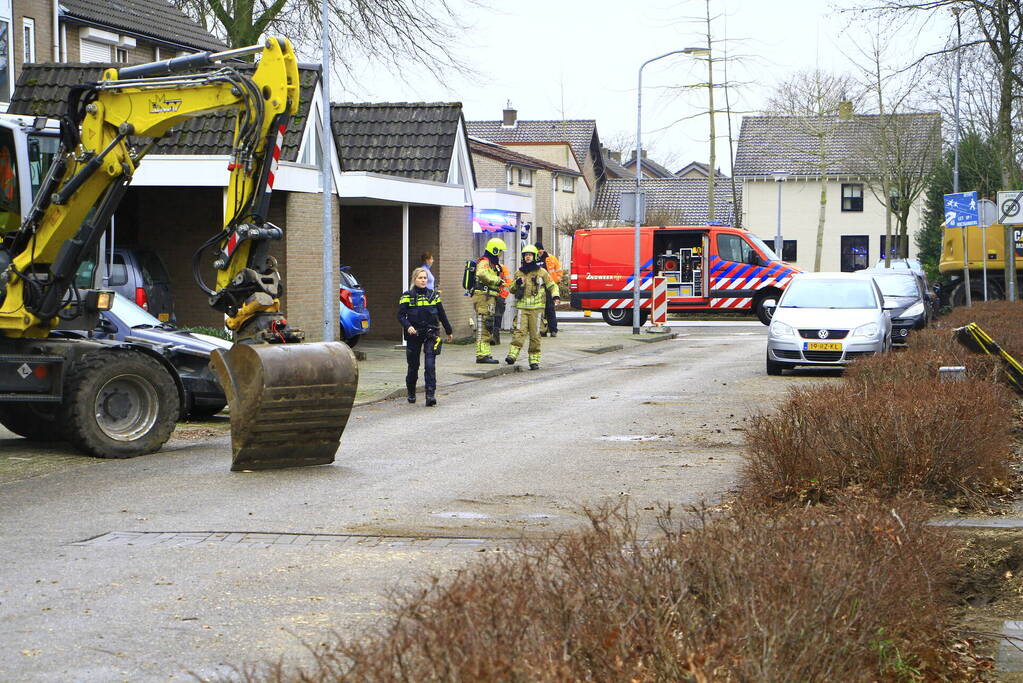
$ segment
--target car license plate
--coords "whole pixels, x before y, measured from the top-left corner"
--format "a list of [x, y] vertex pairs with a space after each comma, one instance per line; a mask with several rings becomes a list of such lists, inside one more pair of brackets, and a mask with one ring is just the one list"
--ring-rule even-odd
[[368, 328], [368, 321], [364, 320], [362, 320], [361, 323], [362, 328]]
[[168, 313], [162, 313], [158, 314], [158, 319], [162, 322], [168, 322], [170, 319], [170, 314]]
[[811, 351], [842, 351], [842, 344], [839, 342], [804, 342], [804, 350]]

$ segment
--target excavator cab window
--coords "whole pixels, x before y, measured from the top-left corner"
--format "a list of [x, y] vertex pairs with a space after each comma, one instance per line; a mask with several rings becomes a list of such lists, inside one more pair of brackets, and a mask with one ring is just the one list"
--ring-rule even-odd
[[11, 232], [19, 228], [21, 223], [20, 200], [17, 167], [17, 157], [13, 132], [6, 128], [0, 128], [0, 234]]
[[29, 171], [31, 182], [32, 196], [35, 197], [43, 179], [51, 166], [59, 150], [59, 138], [52, 135], [28, 134], [28, 144]]

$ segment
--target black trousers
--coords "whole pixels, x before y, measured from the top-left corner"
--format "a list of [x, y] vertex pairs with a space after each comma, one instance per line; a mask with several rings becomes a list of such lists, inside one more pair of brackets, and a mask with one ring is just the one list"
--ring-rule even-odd
[[548, 333], [557, 333], [558, 329], [554, 300], [549, 291], [548, 293], [547, 291], [545, 303], [544, 316], [546, 323], [544, 327]]
[[427, 395], [434, 395], [436, 387], [436, 373], [435, 369], [436, 357], [432, 351], [435, 336], [420, 333], [415, 335], [408, 335], [406, 343], [406, 355], [407, 365], [406, 386], [409, 394], [414, 396], [418, 379], [420, 363], [420, 355], [425, 356], [425, 389]]

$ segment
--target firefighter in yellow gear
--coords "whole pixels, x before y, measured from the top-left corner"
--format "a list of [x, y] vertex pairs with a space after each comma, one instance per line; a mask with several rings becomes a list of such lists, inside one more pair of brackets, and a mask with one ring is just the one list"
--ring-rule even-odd
[[[560, 284], [563, 274], [563, 268], [556, 256], [547, 252], [541, 242], [535, 242], [538, 253], [536, 260], [549, 274], [551, 278], [556, 284]], [[558, 328], [555, 305], [552, 297], [548, 295], [541, 323], [541, 336], [546, 336], [557, 337]]]
[[483, 256], [476, 262], [476, 282], [472, 297], [475, 314], [476, 362], [483, 364], [495, 364], [499, 362], [492, 357], [490, 347], [492, 326], [497, 304], [503, 284], [501, 270], [500, 256], [507, 248], [505, 242], [499, 238], [492, 238], [487, 242]]
[[511, 291], [516, 297], [516, 313], [513, 338], [505, 361], [510, 365], [515, 363], [524, 344], [527, 331], [529, 336], [528, 360], [530, 370], [538, 370], [541, 356], [541, 342], [539, 332], [540, 319], [543, 313], [548, 295], [556, 304], [559, 300], [559, 289], [546, 270], [535, 260], [538, 254], [537, 247], [528, 244], [522, 251], [522, 263], [514, 275]]

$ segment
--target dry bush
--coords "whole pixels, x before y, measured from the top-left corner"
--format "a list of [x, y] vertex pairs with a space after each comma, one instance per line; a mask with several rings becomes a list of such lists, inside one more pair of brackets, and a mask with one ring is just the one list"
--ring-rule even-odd
[[1022, 362], [1023, 356], [1023, 303], [999, 300], [975, 303], [972, 307], [957, 307], [938, 321], [939, 329], [951, 329], [975, 322], [1011, 355]]
[[856, 486], [882, 498], [918, 490], [932, 501], [979, 504], [986, 495], [1004, 493], [1011, 479], [1011, 451], [1012, 401], [1006, 388], [981, 379], [964, 379], [953, 384], [931, 379], [917, 379], [909, 373], [886, 382], [875, 375], [848, 379], [841, 384], [793, 389], [775, 415], [754, 415], [745, 428], [746, 454], [741, 487], [747, 499], [763, 502], [775, 500], [825, 501], [837, 491]]
[[620, 516], [594, 516], [592, 530], [495, 556], [396, 604], [387, 627], [369, 639], [340, 641], [315, 650], [316, 665], [302, 673], [277, 665], [249, 672], [241, 678], [252, 681], [711, 681], [850, 681], [955, 679], [956, 664], [942, 636], [949, 623], [952, 545], [943, 531], [926, 525], [928, 510], [918, 501], [902, 500], [888, 506], [858, 502], [768, 516], [746, 508], [720, 520], [701, 514], [686, 526], [666, 520], [662, 538], [641, 542], [631, 521]]

